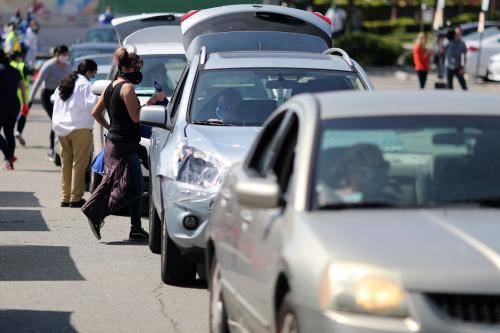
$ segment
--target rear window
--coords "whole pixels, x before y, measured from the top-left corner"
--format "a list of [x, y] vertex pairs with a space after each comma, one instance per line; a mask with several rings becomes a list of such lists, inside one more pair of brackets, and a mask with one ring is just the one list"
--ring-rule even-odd
[[194, 123], [209, 123], [215, 120], [225, 125], [242, 126], [260, 126], [275, 109], [289, 98], [300, 93], [305, 93], [325, 91], [365, 89], [357, 74], [351, 72], [311, 69], [262, 68], [244, 68], [240, 69], [222, 69], [201, 71], [193, 95], [190, 112], [190, 120]]

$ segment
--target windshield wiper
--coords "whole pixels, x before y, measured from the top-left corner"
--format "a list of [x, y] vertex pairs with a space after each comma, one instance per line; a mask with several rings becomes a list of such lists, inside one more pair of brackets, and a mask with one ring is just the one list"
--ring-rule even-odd
[[193, 121], [192, 124], [203, 125], [209, 125], [226, 126], [231, 126], [230, 124], [226, 124], [222, 119], [209, 119], [207, 120], [203, 120]]
[[317, 209], [322, 210], [334, 210], [355, 209], [359, 209], [382, 208], [400, 208], [401, 206], [394, 204], [383, 202], [361, 202], [359, 203], [334, 203], [321, 206]]
[[476, 204], [482, 207], [487, 207], [500, 208], [500, 197], [488, 197], [484, 198], [471, 198], [455, 200], [447, 201], [443, 203], [444, 205], [455, 204]]

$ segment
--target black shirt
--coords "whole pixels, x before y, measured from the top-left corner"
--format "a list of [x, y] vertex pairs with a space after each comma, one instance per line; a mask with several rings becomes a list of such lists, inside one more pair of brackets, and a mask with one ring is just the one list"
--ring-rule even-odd
[[22, 80], [20, 72], [18, 70], [7, 64], [0, 63], [0, 104], [2, 105], [15, 103], [16, 101], [19, 102], [17, 92], [19, 86], [19, 82]]
[[110, 129], [109, 127], [107, 138], [112, 141], [138, 143], [140, 140], [140, 124], [133, 122], [129, 115], [126, 105], [123, 99], [121, 98], [120, 93], [122, 87], [126, 82], [124, 81], [117, 84], [113, 87], [111, 83], [106, 89], [105, 94], [105, 104], [110, 120]]

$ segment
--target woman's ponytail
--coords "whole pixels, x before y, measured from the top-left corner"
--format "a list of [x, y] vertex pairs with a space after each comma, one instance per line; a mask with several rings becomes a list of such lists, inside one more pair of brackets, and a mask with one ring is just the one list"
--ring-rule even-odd
[[90, 71], [91, 72], [97, 71], [97, 65], [94, 60], [88, 59], [84, 59], [78, 66], [77, 72], [75, 71], [62, 78], [59, 85], [59, 95], [61, 100], [65, 101], [69, 99], [73, 93], [75, 87], [75, 83], [78, 78], [78, 74], [83, 75]]

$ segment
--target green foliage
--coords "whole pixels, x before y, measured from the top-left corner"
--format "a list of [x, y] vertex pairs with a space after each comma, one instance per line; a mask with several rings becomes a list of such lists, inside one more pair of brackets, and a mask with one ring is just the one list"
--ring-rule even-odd
[[376, 35], [356, 32], [351, 34], [345, 35], [335, 40], [334, 41], [334, 45], [343, 49], [354, 59], [364, 66], [369, 66], [373, 65], [380, 66], [384, 66], [395, 65], [399, 56], [402, 54], [402, 48], [397, 44], [389, 42]]
[[[421, 27], [419, 22], [415, 19], [406, 17], [396, 19], [392, 20], [387, 20], [365, 21], [363, 24], [364, 29], [369, 33], [380, 34], [390, 34], [399, 32], [408, 33], [421, 31], [420, 30]], [[430, 30], [430, 24], [424, 24], [424, 30], [426, 31]]]

